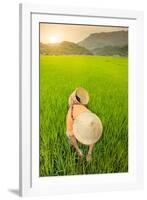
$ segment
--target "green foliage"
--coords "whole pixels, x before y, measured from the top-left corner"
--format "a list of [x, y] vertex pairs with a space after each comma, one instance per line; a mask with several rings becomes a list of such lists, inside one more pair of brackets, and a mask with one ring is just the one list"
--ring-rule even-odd
[[86, 48], [82, 47], [77, 44], [73, 43], [74, 42], [63, 41], [63, 42], [55, 44], [44, 44], [40, 43], [40, 53], [44, 55], [92, 55], [92, 53], [88, 50]]
[[107, 55], [111, 56], [115, 55], [120, 56], [128, 56], [128, 47], [127, 45], [122, 47], [112, 46], [108, 46], [101, 48], [97, 48], [92, 50], [92, 53], [96, 55], [101, 55], [105, 56]]
[[[124, 57], [80, 56], [40, 56], [40, 176], [74, 175], [83, 174], [115, 173], [120, 172], [128, 172], [128, 59]], [[95, 145], [91, 162], [87, 163], [85, 159], [80, 159], [70, 146], [66, 134], [66, 123], [65, 125], [66, 114], [68, 110], [68, 98], [71, 92], [78, 86], [82, 86], [88, 90], [90, 94], [90, 100], [88, 106], [89, 109], [95, 113], [101, 118], [104, 128], [102, 137]], [[81, 149], [85, 154], [88, 149], [88, 146], [80, 145]]]

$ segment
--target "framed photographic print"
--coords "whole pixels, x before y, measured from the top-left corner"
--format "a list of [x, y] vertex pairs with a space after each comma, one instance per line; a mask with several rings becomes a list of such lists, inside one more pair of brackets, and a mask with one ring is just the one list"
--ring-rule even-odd
[[35, 5], [21, 4], [20, 7], [20, 196], [55, 194], [106, 191], [115, 190], [121, 190], [143, 188], [143, 182], [143, 67], [143, 16], [142, 12], [136, 11], [108, 10], [95, 8], [63, 7], [54, 7], [47, 5]]

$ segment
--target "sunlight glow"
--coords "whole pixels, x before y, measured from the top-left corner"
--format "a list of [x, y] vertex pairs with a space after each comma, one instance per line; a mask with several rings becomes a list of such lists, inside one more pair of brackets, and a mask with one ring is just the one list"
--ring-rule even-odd
[[49, 38], [49, 42], [52, 43], [58, 43], [59, 42], [59, 38], [56, 36], [52, 36]]

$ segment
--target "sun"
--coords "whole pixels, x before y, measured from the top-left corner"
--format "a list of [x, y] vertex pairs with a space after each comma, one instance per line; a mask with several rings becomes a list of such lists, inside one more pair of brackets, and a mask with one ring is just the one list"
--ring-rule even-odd
[[54, 44], [59, 42], [59, 38], [56, 36], [52, 36], [49, 38], [49, 42]]

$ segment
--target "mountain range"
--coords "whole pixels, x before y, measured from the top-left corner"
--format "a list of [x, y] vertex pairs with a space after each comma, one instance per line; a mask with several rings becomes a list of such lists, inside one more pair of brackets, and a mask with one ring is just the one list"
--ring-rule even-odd
[[87, 49], [78, 45], [78, 44], [66, 41], [63, 41], [63, 42], [55, 44], [46, 44], [40, 43], [40, 52], [41, 54], [50, 55], [92, 55], [91, 51], [90, 51]]
[[40, 43], [40, 52], [41, 54], [50, 55], [110, 55], [127, 56], [128, 54], [128, 31], [119, 31], [115, 32], [109, 32], [93, 33], [91, 34], [83, 40], [78, 43], [76, 43], [65, 41], [55, 44], [46, 44]]

